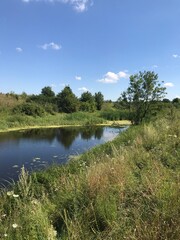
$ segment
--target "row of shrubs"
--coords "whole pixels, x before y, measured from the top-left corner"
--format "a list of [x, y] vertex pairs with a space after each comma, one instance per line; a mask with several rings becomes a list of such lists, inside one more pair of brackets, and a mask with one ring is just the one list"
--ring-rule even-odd
[[31, 103], [26, 102], [13, 108], [13, 113], [18, 114], [24, 114], [30, 116], [36, 117], [37, 116], [42, 117], [45, 113], [53, 114], [58, 111], [56, 105], [49, 103], [45, 103], [45, 105], [41, 105], [33, 102]]
[[130, 112], [128, 111], [130, 110], [107, 110], [109, 111], [105, 111], [101, 112], [101, 117], [107, 120], [113, 121], [122, 120], [131, 120], [132, 118], [132, 114], [134, 113]]

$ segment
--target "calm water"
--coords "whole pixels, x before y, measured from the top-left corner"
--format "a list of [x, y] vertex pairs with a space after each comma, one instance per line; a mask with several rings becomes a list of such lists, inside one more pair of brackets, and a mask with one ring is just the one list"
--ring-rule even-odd
[[17, 180], [18, 176], [23, 165], [29, 171], [43, 169], [49, 165], [53, 163], [63, 164], [67, 162], [69, 155], [77, 155], [91, 148], [96, 145], [109, 141], [116, 137], [119, 133], [126, 128], [97, 127], [93, 127], [79, 128], [75, 128], [69, 128], [47, 129], [37, 129], [5, 133], [0, 133], [0, 184], [6, 184], [6, 180], [8, 181]]

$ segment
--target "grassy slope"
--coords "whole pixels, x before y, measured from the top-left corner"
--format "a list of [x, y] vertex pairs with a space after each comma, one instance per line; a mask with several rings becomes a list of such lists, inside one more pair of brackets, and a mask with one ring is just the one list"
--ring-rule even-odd
[[14, 194], [3, 190], [1, 194], [0, 211], [0, 238], [7, 234], [6, 239], [20, 240], [25, 239], [31, 240], [64, 239], [74, 240], [107, 239], [117, 240], [122, 239], [170, 239], [174, 240], [179, 239], [180, 231], [179, 213], [180, 209], [179, 178], [180, 142], [180, 131], [179, 118], [172, 119], [162, 119], [144, 126], [132, 127], [114, 140], [113, 142], [97, 147], [86, 153], [76, 159], [72, 160], [65, 166], [59, 167], [53, 166], [46, 171], [37, 173], [30, 177], [23, 169], [19, 183], [13, 187]]
[[[115, 121], [108, 121], [102, 118], [98, 112], [92, 113], [83, 112], [71, 113], [73, 114], [58, 113], [54, 115], [46, 115], [42, 117], [35, 117], [23, 115], [12, 115], [7, 112], [7, 113], [0, 114], [0, 132], [12, 130], [25, 129], [31, 128], [50, 127], [68, 126], [71, 125], [75, 126], [80, 125], [93, 125], [102, 124], [107, 125], [105, 124], [111, 125]], [[117, 124], [122, 125], [126, 125], [130, 124], [130, 121], [126, 121], [125, 120], [121, 121], [116, 121]]]

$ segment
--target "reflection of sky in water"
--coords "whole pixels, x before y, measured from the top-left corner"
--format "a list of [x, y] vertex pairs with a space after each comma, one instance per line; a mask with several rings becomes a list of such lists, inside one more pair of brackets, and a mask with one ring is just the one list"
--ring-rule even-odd
[[96, 127], [94, 128], [79, 128], [45, 129], [36, 129], [32, 130], [7, 133], [0, 134], [0, 183], [4, 179], [8, 180], [12, 179], [17, 180], [18, 176], [23, 165], [29, 171], [43, 169], [49, 165], [53, 163], [61, 164], [65, 163], [70, 155], [77, 155], [97, 145], [111, 140], [119, 134], [119, 132], [125, 129], [106, 127]]

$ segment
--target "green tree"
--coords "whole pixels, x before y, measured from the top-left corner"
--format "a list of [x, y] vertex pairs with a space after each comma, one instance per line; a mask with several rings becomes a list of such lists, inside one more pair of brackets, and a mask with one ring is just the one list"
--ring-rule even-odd
[[55, 97], [55, 94], [51, 87], [47, 86], [43, 88], [42, 87], [41, 94], [46, 97], [52, 97], [50, 98]]
[[89, 92], [88, 91], [83, 93], [82, 92], [80, 99], [81, 104], [80, 106], [80, 110], [84, 111], [91, 112], [95, 111], [96, 107], [95, 100], [94, 96]]
[[66, 86], [57, 96], [57, 103], [59, 111], [66, 112], [64, 113], [69, 113], [76, 112], [77, 111], [79, 106], [79, 102], [77, 98], [69, 86]]
[[95, 101], [97, 109], [97, 110], [101, 110], [102, 108], [102, 106], [104, 102], [104, 97], [102, 93], [100, 92], [96, 93], [95, 94]]
[[[143, 72], [139, 72], [139, 74], [137, 74], [130, 76], [130, 81], [129, 86], [126, 91], [123, 92], [118, 100], [122, 102], [124, 106], [126, 103], [126, 106], [132, 114], [132, 123], [135, 124], [140, 124], [147, 116], [150, 112], [151, 110], [151, 106], [155, 104], [158, 101], [162, 99], [165, 95], [165, 87], [162, 87], [161, 83], [159, 83], [158, 79], [158, 75], [153, 72], [149, 71], [145, 71]], [[153, 106], [153, 111], [155, 111], [154, 107]]]
[[173, 105], [177, 108], [179, 108], [180, 106], [180, 98], [176, 97], [178, 98], [174, 98], [172, 101]]

